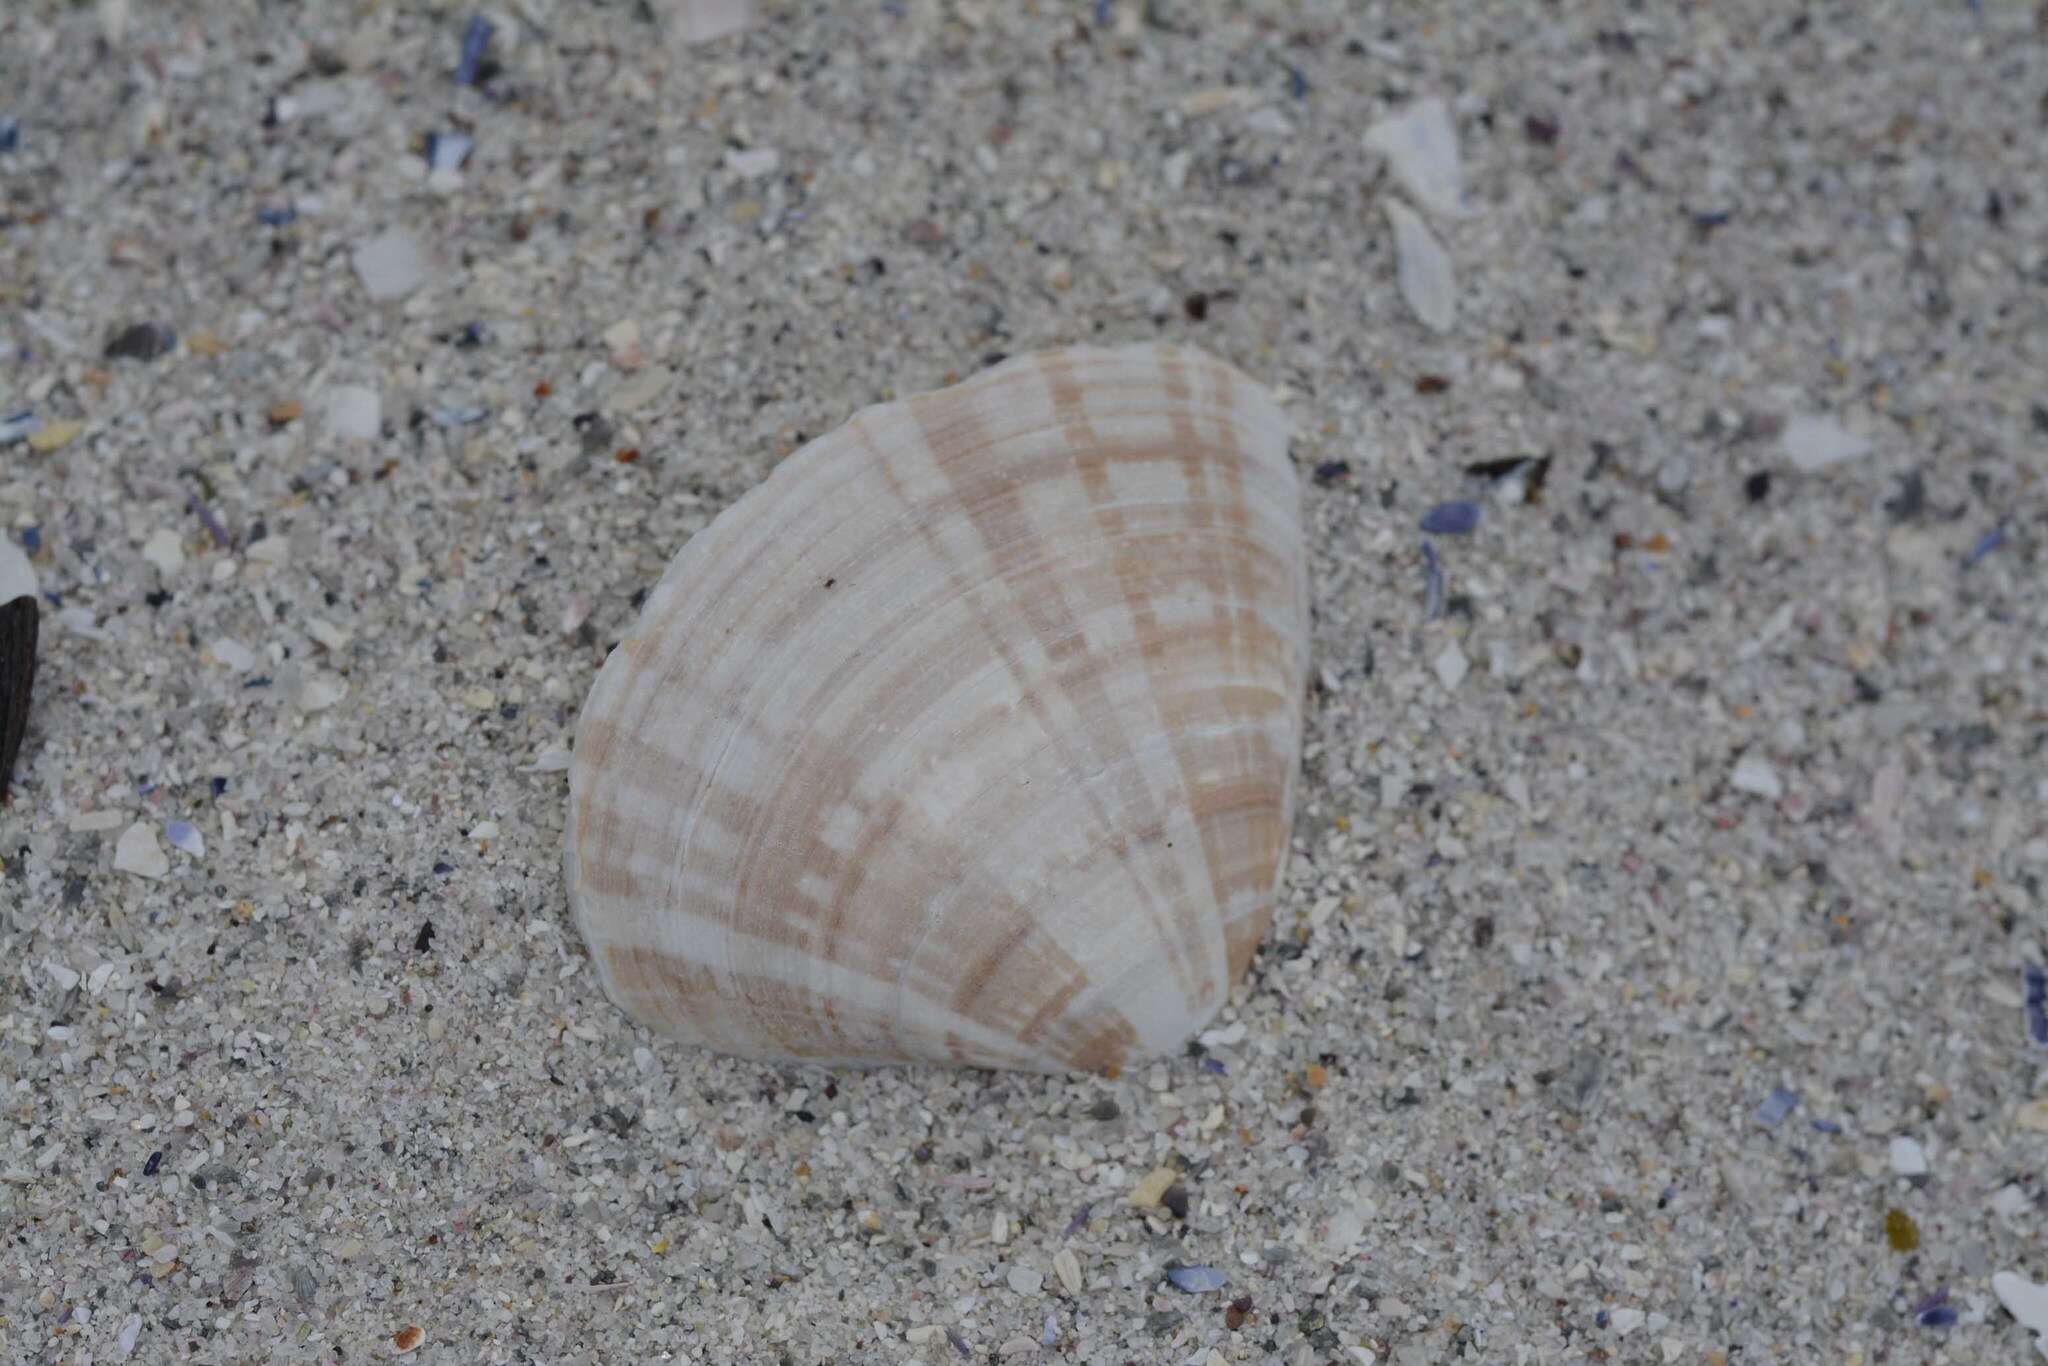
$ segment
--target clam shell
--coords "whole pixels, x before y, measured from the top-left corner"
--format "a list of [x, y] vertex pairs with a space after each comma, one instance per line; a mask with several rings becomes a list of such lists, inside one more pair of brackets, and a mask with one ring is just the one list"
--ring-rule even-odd
[[1307, 597], [1299, 493], [1283, 416], [1268, 393], [1233, 368], [1189, 349], [1060, 349], [1009, 361], [948, 389], [868, 409], [792, 456], [685, 545], [598, 676], [580, 721], [571, 771], [566, 867], [573, 908], [607, 993], [636, 1020], [697, 1045], [761, 1060], [933, 1063], [1104, 1072], [1178, 1046], [1216, 1011], [1267, 929], [1288, 842], [1307, 662]]

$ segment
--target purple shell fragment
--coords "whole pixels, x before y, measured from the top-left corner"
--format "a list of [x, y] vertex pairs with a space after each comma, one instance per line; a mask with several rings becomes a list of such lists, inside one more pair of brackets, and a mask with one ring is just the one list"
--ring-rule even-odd
[[1755, 1114], [1756, 1120], [1766, 1128], [1776, 1128], [1798, 1104], [1799, 1097], [1797, 1093], [1781, 1087], [1773, 1089], [1759, 1106]]
[[460, 133], [430, 133], [425, 140], [424, 157], [431, 171], [457, 170], [468, 157], [474, 146], [474, 141], [470, 136]]
[[1228, 1281], [1226, 1275], [1218, 1269], [1204, 1266], [1180, 1266], [1167, 1269], [1166, 1277], [1175, 1288], [1188, 1293], [1201, 1293], [1222, 1289]]
[[2025, 1021], [2027, 1037], [2035, 1045], [2048, 1046], [2048, 971], [2039, 965], [2027, 964], [2022, 971]]
[[1935, 1290], [1920, 1301], [1912, 1311], [1916, 1322], [1923, 1328], [1944, 1328], [1955, 1324], [1959, 1317], [1958, 1311], [1949, 1302], [1948, 1290], [1944, 1287]]
[[191, 491], [187, 490], [185, 496], [188, 507], [194, 511], [205, 528], [220, 547], [227, 547], [230, 543], [230, 539], [224, 527], [207, 505], [196, 497]]
[[1426, 512], [1420, 522], [1420, 529], [1434, 534], [1461, 535], [1471, 533], [1479, 523], [1480, 509], [1478, 503], [1468, 500], [1452, 500], [1435, 505]]
[[2004, 541], [2003, 527], [1994, 527], [1980, 537], [1963, 557], [1962, 563], [1965, 568], [1971, 568], [2002, 545]]
[[477, 78], [482, 60], [493, 33], [493, 26], [481, 14], [471, 17], [464, 33], [458, 65], [453, 74], [455, 83], [459, 85], [473, 85]]

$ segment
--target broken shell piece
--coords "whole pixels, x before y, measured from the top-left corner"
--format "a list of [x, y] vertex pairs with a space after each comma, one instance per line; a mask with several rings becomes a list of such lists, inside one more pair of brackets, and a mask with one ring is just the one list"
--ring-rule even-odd
[[1465, 203], [1463, 175], [1456, 131], [1446, 102], [1432, 96], [1375, 123], [1364, 136], [1365, 146], [1387, 157], [1392, 174], [1425, 211], [1445, 217], [1467, 217], [1473, 212]]
[[1299, 497], [1283, 416], [1268, 393], [1230, 367], [1188, 349], [1056, 350], [1003, 363], [953, 388], [870, 409], [798, 452], [685, 545], [600, 673], [582, 715], [571, 769], [566, 868], [572, 906], [607, 992], [635, 1019], [690, 1042], [753, 1058], [859, 1062], [931, 1061], [1047, 1070], [1110, 1070], [1178, 1046], [1218, 1009], [1268, 927], [1287, 844], [1307, 666], [1307, 592]]
[[1418, 319], [1436, 332], [1446, 332], [1454, 325], [1456, 284], [1451, 258], [1419, 216], [1400, 201], [1389, 198], [1383, 207], [1395, 234], [1397, 283], [1405, 300]]

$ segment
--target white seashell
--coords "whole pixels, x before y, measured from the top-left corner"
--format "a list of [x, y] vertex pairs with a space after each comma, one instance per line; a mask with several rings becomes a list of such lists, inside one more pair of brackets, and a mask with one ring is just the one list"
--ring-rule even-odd
[[1144, 346], [1053, 351], [1009, 361], [950, 389], [868, 409], [797, 453], [685, 545], [600, 673], [582, 715], [571, 769], [566, 874], [576, 917], [608, 994], [635, 1019], [690, 1042], [753, 1058], [859, 1062], [935, 1061], [1048, 1070], [1109, 1071], [1179, 1045], [1217, 1010], [1267, 928], [1287, 846], [1307, 667], [1307, 595], [1299, 500], [1283, 416], [1269, 395], [1234, 369], [1191, 350]]

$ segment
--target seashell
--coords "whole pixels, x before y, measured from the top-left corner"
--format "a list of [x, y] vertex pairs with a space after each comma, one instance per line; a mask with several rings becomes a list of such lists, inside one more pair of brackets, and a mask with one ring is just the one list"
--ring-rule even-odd
[[1189, 349], [1061, 349], [1009, 361], [951, 388], [871, 408], [796, 453], [685, 545], [596, 679], [575, 739], [565, 860], [572, 907], [608, 995], [637, 1021], [688, 1042], [758, 1060], [921, 1062], [1104, 1072], [1178, 1046], [1214, 1014], [1267, 929], [1287, 848], [1307, 664], [1307, 593], [1299, 492], [1281, 412], [1267, 393], [1233, 368]]
[[15, 762], [24, 738], [35, 670], [39, 625], [38, 580], [28, 556], [5, 538], [0, 536], [0, 803], [6, 802]]

